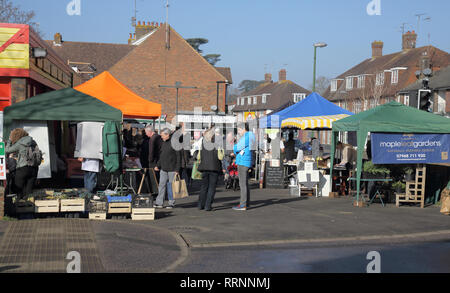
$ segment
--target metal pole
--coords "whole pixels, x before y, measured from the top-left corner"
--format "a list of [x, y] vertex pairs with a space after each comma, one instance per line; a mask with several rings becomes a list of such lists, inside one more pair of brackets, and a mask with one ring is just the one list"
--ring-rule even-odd
[[313, 86], [312, 91], [315, 92], [316, 82], [316, 54], [317, 48], [318, 47], [314, 46], [314, 59], [313, 76]]
[[217, 82], [217, 89], [216, 104], [216, 115], [218, 115], [219, 111], [218, 105], [219, 103], [219, 82]]
[[178, 124], [178, 99], [179, 89], [177, 86], [176, 91], [176, 127]]

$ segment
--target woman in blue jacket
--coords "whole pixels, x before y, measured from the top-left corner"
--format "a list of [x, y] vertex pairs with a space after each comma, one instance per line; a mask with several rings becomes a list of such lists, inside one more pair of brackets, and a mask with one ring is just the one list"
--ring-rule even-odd
[[250, 203], [250, 190], [248, 185], [249, 175], [249, 170], [253, 165], [253, 157], [252, 152], [255, 146], [255, 135], [249, 131], [249, 127], [247, 123], [243, 123], [238, 125], [238, 133], [241, 137], [237, 144], [234, 145], [234, 152], [236, 155], [236, 164], [238, 165], [239, 181], [241, 195], [240, 202], [238, 206], [233, 207], [234, 210], [246, 210]]

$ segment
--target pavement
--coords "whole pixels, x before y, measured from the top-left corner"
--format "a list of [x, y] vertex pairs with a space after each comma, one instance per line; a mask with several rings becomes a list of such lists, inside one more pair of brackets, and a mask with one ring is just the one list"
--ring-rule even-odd
[[446, 241], [450, 239], [450, 217], [442, 215], [437, 207], [431, 206], [424, 208], [406, 205], [396, 208], [393, 203], [383, 207], [379, 202], [363, 208], [353, 207], [351, 197], [337, 198], [291, 197], [288, 190], [251, 189], [251, 207], [246, 211], [235, 211], [230, 209], [239, 202], [239, 191], [225, 191], [222, 186], [217, 192], [213, 208], [210, 212], [197, 209], [197, 194], [194, 190], [189, 198], [178, 200], [174, 209], [157, 209], [155, 221], [110, 220], [102, 221], [60, 218], [11, 221], [0, 221], [0, 272], [65, 272], [71, 259], [66, 256], [71, 251], [80, 252], [82, 272], [171, 272], [184, 271], [189, 268], [190, 255], [201, 249], [247, 249], [291, 245], [312, 249], [328, 245], [363, 245], [386, 244], [401, 245], [413, 242]]

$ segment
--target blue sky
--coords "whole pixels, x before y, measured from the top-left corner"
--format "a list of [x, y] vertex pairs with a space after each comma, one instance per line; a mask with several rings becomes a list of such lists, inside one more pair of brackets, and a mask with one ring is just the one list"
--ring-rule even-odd
[[[327, 43], [329, 47], [318, 49], [317, 75], [334, 77], [371, 56], [371, 42], [375, 40], [384, 40], [383, 54], [393, 53], [401, 50], [401, 24], [407, 22], [406, 30], [417, 30], [417, 14], [426, 13], [432, 20], [420, 24], [418, 47], [430, 44], [450, 53], [450, 21], [447, 14], [450, 9], [450, 0], [379, 0], [381, 4], [381, 16], [370, 16], [365, 9], [371, 0], [190, 0], [170, 0], [170, 10], [169, 21], [173, 28], [185, 38], [202, 37], [208, 39], [209, 43], [201, 47], [205, 53], [220, 53], [222, 60], [216, 65], [231, 67], [235, 87], [243, 79], [263, 80], [265, 71], [271, 73], [276, 82], [280, 68], [287, 68], [287, 78], [307, 88], [312, 84], [313, 58], [313, 43], [320, 41]], [[55, 32], [61, 32], [64, 40], [71, 41], [118, 43], [126, 43], [129, 35], [132, 31], [131, 18], [134, 13], [134, 0], [81, 0], [81, 16], [69, 16], [65, 10], [71, 0], [12, 0], [26, 10], [34, 10], [45, 39], [52, 39]], [[137, 0], [138, 20], [165, 22], [165, 0]]]

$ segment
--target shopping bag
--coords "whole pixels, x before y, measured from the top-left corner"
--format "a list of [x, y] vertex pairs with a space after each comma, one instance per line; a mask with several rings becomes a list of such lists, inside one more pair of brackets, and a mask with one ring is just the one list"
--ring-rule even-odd
[[191, 178], [194, 180], [201, 180], [202, 178], [202, 174], [199, 170], [198, 172], [199, 161], [195, 161], [193, 166]]
[[189, 196], [188, 194], [187, 187], [185, 180], [181, 180], [179, 174], [175, 175], [172, 185], [173, 199], [178, 199], [185, 198]]

